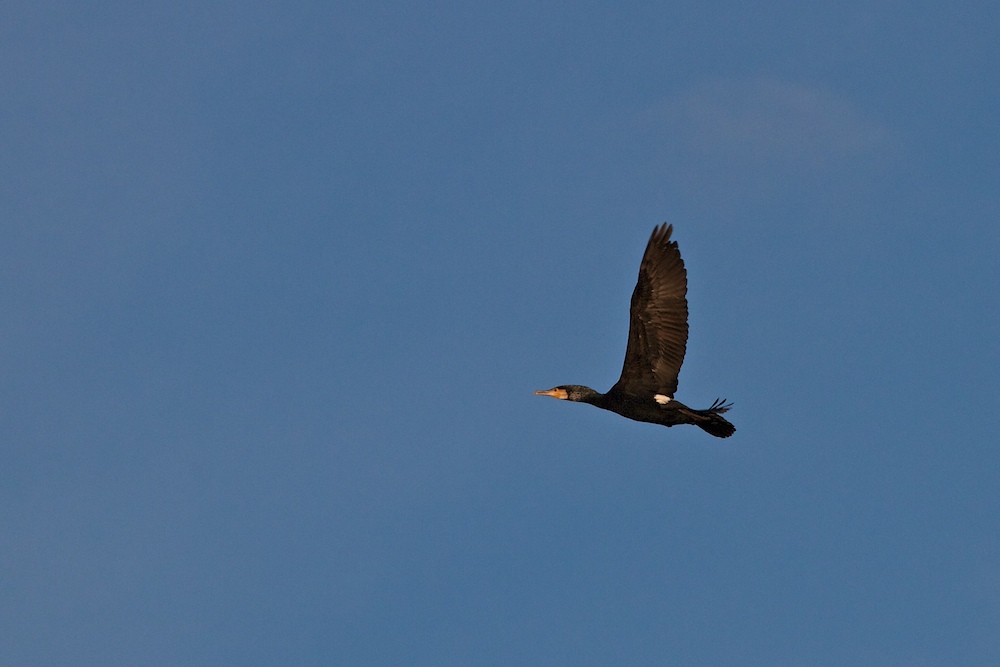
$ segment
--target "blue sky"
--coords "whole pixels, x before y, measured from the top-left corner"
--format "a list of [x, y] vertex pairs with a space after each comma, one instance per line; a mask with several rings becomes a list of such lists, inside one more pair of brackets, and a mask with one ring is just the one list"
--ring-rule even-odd
[[[1000, 380], [1000, 130], [996, 3], [610, 3], [217, 2], [129, 3], [6, 2], [0, 10], [0, 379], [0, 663], [14, 665], [881, 665], [994, 664], [1000, 659], [1000, 457], [996, 389]], [[617, 380], [627, 335], [627, 304], [647, 236], [658, 222], [671, 221], [688, 268], [691, 334], [677, 398], [699, 408], [728, 397], [737, 434], [721, 442], [692, 427], [663, 428], [531, 395], [533, 390], [574, 382], [605, 390]]]

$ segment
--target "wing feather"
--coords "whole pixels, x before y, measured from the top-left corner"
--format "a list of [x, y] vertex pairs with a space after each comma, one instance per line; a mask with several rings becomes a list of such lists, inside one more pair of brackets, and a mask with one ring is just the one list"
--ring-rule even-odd
[[685, 355], [688, 332], [687, 283], [686, 272], [676, 241], [671, 241], [672, 226], [665, 223], [654, 229], [648, 243], [640, 266], [638, 278], [631, 300], [629, 337], [621, 377], [610, 391], [635, 395], [664, 394], [672, 397], [676, 391], [678, 376]]

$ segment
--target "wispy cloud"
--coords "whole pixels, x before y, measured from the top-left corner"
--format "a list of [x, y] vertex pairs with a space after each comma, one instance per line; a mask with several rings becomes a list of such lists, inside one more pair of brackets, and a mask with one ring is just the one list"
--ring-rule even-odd
[[645, 120], [658, 141], [658, 152], [671, 173], [683, 173], [685, 180], [724, 182], [727, 188], [735, 183], [754, 190], [770, 190], [781, 183], [793, 183], [812, 176], [828, 176], [849, 166], [873, 162], [890, 143], [888, 130], [862, 112], [848, 100], [820, 87], [765, 78], [721, 80], [704, 83], [667, 99], [646, 111]]

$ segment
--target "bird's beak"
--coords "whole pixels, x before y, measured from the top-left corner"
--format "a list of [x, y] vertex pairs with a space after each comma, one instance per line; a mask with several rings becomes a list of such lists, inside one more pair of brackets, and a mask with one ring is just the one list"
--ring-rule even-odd
[[536, 395], [542, 395], [564, 400], [568, 399], [568, 394], [565, 389], [554, 388], [547, 390], [538, 390], [533, 393]]

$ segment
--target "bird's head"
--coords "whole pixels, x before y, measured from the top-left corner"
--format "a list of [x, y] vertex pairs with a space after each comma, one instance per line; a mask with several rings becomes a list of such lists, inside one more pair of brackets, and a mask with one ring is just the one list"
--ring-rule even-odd
[[542, 390], [534, 391], [535, 395], [539, 395], [550, 396], [557, 399], [566, 400], [577, 402], [585, 402], [599, 395], [596, 391], [586, 386], [572, 385], [563, 385], [547, 390]]

